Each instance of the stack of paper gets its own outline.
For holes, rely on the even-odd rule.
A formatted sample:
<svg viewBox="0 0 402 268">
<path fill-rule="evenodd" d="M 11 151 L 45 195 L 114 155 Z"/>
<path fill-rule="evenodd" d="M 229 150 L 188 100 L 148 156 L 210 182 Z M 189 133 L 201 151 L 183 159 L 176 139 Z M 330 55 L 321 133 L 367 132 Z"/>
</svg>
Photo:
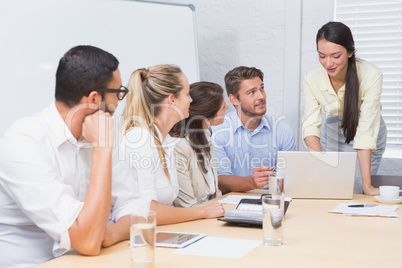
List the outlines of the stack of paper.
<svg viewBox="0 0 402 268">
<path fill-rule="evenodd" d="M 355 205 L 357 204 L 350 202 L 352 203 L 346 204 L 348 203 L 342 203 L 337 206 L 329 212 L 337 213 L 341 213 L 345 215 L 367 216 L 371 216 L 392 217 L 399 217 L 399 216 L 395 211 L 398 207 L 398 205 L 389 206 L 383 205 L 379 205 L 371 207 L 347 207 L 350 205 Z"/>
<path fill-rule="evenodd" d="M 262 204 L 243 203 L 241 203 L 237 206 L 236 210 L 241 210 L 254 211 L 258 211 L 262 213 Z"/>
<path fill-rule="evenodd" d="M 232 220 L 245 220 L 249 221 L 262 222 L 262 216 L 263 218 L 262 209 L 258 211 L 259 210 L 243 210 L 235 209 L 225 213 L 225 219 Z"/>
</svg>

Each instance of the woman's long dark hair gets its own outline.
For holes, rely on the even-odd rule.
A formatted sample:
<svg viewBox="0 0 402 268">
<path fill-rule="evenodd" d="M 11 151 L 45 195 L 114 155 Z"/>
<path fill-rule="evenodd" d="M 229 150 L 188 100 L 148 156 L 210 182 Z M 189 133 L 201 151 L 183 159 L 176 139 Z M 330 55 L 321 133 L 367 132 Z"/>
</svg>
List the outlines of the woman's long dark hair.
<svg viewBox="0 0 402 268">
<path fill-rule="evenodd" d="M 354 40 L 350 28 L 341 22 L 328 22 L 319 29 L 316 38 L 317 50 L 318 48 L 318 41 L 324 39 L 328 41 L 342 46 L 346 49 L 348 54 L 353 53 L 353 54 L 348 60 L 348 66 L 346 76 L 345 90 L 344 105 L 344 109 L 341 128 L 342 127 L 344 135 L 348 144 L 354 139 L 359 121 L 359 84 L 357 75 L 355 51 Z"/>
<path fill-rule="evenodd" d="M 177 123 L 170 132 L 171 136 L 186 138 L 188 139 L 192 148 L 196 153 L 198 162 L 201 169 L 206 173 L 207 171 L 205 164 L 204 154 L 210 159 L 210 146 L 206 137 L 202 124 L 204 120 L 215 117 L 222 106 L 224 100 L 222 87 L 217 84 L 210 82 L 198 82 L 190 85 L 190 95 L 193 101 L 191 102 L 189 110 L 189 117 Z"/>
</svg>

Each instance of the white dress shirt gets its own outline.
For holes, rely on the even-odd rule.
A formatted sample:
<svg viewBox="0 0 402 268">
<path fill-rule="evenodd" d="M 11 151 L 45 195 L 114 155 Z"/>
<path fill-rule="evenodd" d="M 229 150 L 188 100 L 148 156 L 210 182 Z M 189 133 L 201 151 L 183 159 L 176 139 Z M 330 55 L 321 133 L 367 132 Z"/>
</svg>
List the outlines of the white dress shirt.
<svg viewBox="0 0 402 268">
<path fill-rule="evenodd" d="M 141 127 L 135 127 L 124 135 L 119 147 L 119 161 L 113 163 L 113 172 L 130 169 L 131 171 L 130 180 L 134 180 L 138 183 L 142 198 L 154 200 L 163 205 L 172 205 L 178 194 L 179 190 L 174 152 L 175 140 L 168 135 L 163 139 L 162 146 L 166 153 L 165 157 L 170 179 L 166 175 L 162 166 L 155 142 L 154 138 L 149 131 Z M 159 130 L 155 125 L 158 135 L 162 142 L 162 136 Z"/>
<path fill-rule="evenodd" d="M 88 189 L 91 172 L 93 150 L 90 144 L 84 140 L 77 141 L 68 129 L 54 104 L 31 117 L 22 119 L 13 124 L 0 139 L 0 267 L 31 267 L 63 254 L 72 248 L 68 230 L 75 221 L 84 205 L 83 201 Z M 129 196 L 125 193 L 118 203 L 117 198 L 113 199 L 116 210 L 115 217 L 120 218 L 124 212 L 128 214 L 137 208 L 130 199 L 137 197 L 132 191 Z"/>
<path fill-rule="evenodd" d="M 71 248 L 68 230 L 79 214 L 84 204 L 83 200 L 88 189 L 93 151 L 84 141 L 77 141 L 66 126 L 54 104 L 30 118 L 24 118 L 16 122 L 4 135 L 0 140 L 0 251 L 4 257 L 0 258 L 0 267 L 21 267 L 32 266 L 63 254 Z"/>
</svg>

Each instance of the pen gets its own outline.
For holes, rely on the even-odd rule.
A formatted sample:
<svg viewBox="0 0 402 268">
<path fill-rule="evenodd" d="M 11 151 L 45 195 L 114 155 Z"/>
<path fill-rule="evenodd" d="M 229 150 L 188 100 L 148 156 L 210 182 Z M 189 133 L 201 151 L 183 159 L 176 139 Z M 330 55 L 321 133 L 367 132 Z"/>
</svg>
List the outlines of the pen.
<svg viewBox="0 0 402 268">
<path fill-rule="evenodd" d="M 375 204 L 356 204 L 352 205 L 348 205 L 348 207 L 354 208 L 365 207 L 374 207 L 378 205 Z"/>
</svg>

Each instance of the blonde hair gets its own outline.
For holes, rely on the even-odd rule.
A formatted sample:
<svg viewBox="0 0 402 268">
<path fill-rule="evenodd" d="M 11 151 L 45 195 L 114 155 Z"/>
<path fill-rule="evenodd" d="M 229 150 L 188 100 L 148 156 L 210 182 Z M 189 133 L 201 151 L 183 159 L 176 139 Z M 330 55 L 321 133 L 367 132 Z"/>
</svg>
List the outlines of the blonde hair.
<svg viewBox="0 0 402 268">
<path fill-rule="evenodd" d="M 166 98 L 171 95 L 178 97 L 180 92 L 183 88 L 180 78 L 181 70 L 179 67 L 172 65 L 164 64 L 153 66 L 153 67 L 138 69 L 132 73 L 128 83 L 128 87 L 129 91 L 126 97 L 126 103 L 123 114 L 123 123 L 121 126 L 121 132 L 123 136 L 134 127 L 139 126 L 149 131 L 154 139 L 158 152 L 162 166 L 167 177 L 170 179 L 165 157 L 165 152 L 162 146 L 162 143 L 154 126 L 154 118 L 159 112 L 159 104 Z"/>
</svg>

